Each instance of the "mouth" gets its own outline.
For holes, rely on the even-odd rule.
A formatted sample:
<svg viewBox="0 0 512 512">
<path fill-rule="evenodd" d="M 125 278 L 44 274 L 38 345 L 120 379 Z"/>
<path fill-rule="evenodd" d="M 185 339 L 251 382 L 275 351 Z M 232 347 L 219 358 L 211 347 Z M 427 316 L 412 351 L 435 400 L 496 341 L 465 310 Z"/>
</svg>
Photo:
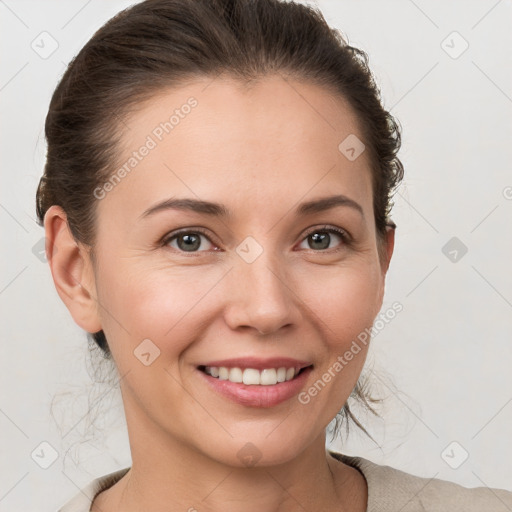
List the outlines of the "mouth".
<svg viewBox="0 0 512 512">
<path fill-rule="evenodd" d="M 299 362 L 295 360 L 275 361 L 276 367 L 261 361 L 249 363 L 246 359 L 247 367 L 238 362 L 239 366 L 202 365 L 196 367 L 198 374 L 209 390 L 229 401 L 240 406 L 255 408 L 271 408 L 288 401 L 300 393 L 301 389 L 305 387 L 310 374 L 313 370 L 313 364 Z M 260 366 L 260 368 L 254 368 L 249 366 Z M 233 360 L 229 363 L 234 364 Z"/>
<path fill-rule="evenodd" d="M 197 369 L 209 376 L 216 379 L 233 383 L 243 384 L 249 386 L 274 386 L 297 379 L 300 375 L 313 368 L 312 364 L 308 365 L 283 366 L 260 369 L 254 368 L 250 368 L 218 366 L 213 366 L 199 365 Z"/>
</svg>

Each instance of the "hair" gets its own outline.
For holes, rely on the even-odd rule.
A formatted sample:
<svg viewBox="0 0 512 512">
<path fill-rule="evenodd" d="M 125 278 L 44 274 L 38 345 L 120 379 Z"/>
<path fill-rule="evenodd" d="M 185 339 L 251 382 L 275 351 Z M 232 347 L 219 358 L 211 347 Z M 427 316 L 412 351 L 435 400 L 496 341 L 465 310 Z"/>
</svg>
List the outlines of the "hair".
<svg viewBox="0 0 512 512">
<path fill-rule="evenodd" d="M 365 52 L 348 44 L 348 40 L 337 30 L 329 27 L 320 11 L 314 6 L 276 0 L 146 0 L 121 11 L 102 26 L 71 61 L 53 93 L 45 123 L 47 154 L 45 168 L 37 189 L 36 204 L 38 224 L 43 225 L 45 214 L 51 205 L 60 205 L 66 214 L 69 228 L 76 241 L 88 247 L 94 265 L 97 200 L 93 191 L 114 173 L 119 162 L 124 119 L 146 101 L 167 89 L 198 79 L 222 74 L 246 84 L 273 74 L 317 85 L 346 100 L 356 115 L 371 167 L 374 212 L 379 251 L 381 257 L 387 228 L 397 226 L 389 219 L 393 193 L 403 177 L 403 167 L 397 155 L 401 143 L 400 128 L 393 116 L 382 107 L 380 92 L 368 65 L 369 59 Z M 359 381 L 351 395 L 376 415 L 369 402 L 376 403 L 366 392 L 366 385 Z M 107 359 L 111 359 L 110 349 L 103 331 L 89 334 Z M 339 415 L 352 420 L 370 437 L 346 403 Z"/>
</svg>

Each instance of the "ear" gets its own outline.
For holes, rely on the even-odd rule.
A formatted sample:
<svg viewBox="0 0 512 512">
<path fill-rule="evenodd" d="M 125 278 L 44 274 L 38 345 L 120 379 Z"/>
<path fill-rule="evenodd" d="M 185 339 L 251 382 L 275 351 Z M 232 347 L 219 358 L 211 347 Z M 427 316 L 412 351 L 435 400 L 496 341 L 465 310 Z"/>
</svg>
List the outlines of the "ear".
<svg viewBox="0 0 512 512">
<path fill-rule="evenodd" d="M 396 225 L 393 223 L 386 225 L 386 234 L 384 243 L 383 258 L 381 261 L 381 265 L 382 271 L 384 275 L 387 273 L 393 253 L 394 249 L 395 237 L 395 233 Z"/>
<path fill-rule="evenodd" d="M 380 311 L 383 301 L 385 289 L 385 279 L 394 250 L 395 232 L 396 226 L 393 222 L 386 226 L 386 234 L 379 252 L 379 256 L 381 269 L 381 279 L 379 285 L 378 310 L 376 314 Z"/>
<path fill-rule="evenodd" d="M 88 332 L 93 333 L 102 329 L 99 316 L 93 269 L 88 252 L 82 244 L 78 245 L 70 231 L 66 214 L 60 206 L 52 205 L 45 214 L 44 223 L 46 242 L 46 254 L 56 289 L 61 299 L 65 304 L 77 324 Z"/>
</svg>

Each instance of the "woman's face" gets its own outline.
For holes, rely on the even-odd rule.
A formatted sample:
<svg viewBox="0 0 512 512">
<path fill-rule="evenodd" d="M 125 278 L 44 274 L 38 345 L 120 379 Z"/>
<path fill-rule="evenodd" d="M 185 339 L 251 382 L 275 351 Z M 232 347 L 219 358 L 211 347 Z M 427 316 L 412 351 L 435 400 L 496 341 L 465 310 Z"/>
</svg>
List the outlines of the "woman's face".
<svg viewBox="0 0 512 512">
<path fill-rule="evenodd" d="M 121 386 L 133 451 L 177 445 L 231 465 L 247 464 L 247 455 L 268 464 L 289 461 L 320 436 L 350 395 L 364 364 L 368 346 L 358 342 L 360 349 L 349 361 L 344 356 L 362 331 L 371 326 L 381 307 L 387 261 L 379 260 L 372 202 L 372 189 L 368 153 L 357 139 L 362 139 L 355 117 L 345 102 L 320 88 L 279 77 L 266 77 L 247 90 L 231 80 L 208 79 L 156 96 L 128 119 L 119 168 L 127 164 L 114 183 L 96 190 L 98 199 L 97 264 L 91 281 L 97 319 L 105 333 L 121 377 Z M 295 365 L 310 367 L 289 383 L 246 386 L 206 375 L 203 366 L 225 366 L 235 379 L 238 372 L 229 367 L 277 369 L 261 373 L 248 371 L 245 378 L 283 379 L 281 367 L 289 368 Z M 333 203 L 330 208 L 315 208 L 314 203 L 332 196 L 345 196 L 348 201 Z M 166 200 L 190 200 L 176 207 L 152 209 Z M 392 236 L 390 232 L 387 258 L 391 258 Z M 336 228 L 346 233 L 346 239 L 331 231 Z M 200 206 L 199 200 L 220 206 Z"/>
</svg>

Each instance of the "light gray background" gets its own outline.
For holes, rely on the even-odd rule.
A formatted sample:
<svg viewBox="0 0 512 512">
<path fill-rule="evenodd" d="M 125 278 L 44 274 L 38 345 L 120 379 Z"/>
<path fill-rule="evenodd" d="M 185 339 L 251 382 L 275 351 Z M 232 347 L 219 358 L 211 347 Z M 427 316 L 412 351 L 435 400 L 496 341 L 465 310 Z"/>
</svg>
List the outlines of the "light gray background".
<svg viewBox="0 0 512 512">
<path fill-rule="evenodd" d="M 398 300 L 405 308 L 375 338 L 366 364 L 375 371 L 376 389 L 388 396 L 382 420 L 360 417 L 381 446 L 377 447 L 354 428 L 347 442 L 334 444 L 338 449 L 426 477 L 448 479 L 470 487 L 486 485 L 512 490 L 512 274 L 510 270 L 512 251 L 512 1 L 328 0 L 316 2 L 330 24 L 342 30 L 352 44 L 367 51 L 387 108 L 399 119 L 404 130 L 401 156 L 407 174 L 395 198 L 394 219 L 398 226 L 395 252 L 389 273 L 383 311 Z M 0 191 L 0 223 L 3 235 L 0 286 L 0 312 L 2 319 L 0 429 L 0 510 L 54 511 L 91 479 L 131 464 L 119 393 L 107 394 L 108 386 L 92 387 L 87 370 L 86 338 L 56 294 L 48 265 L 32 252 L 45 233 L 35 222 L 35 191 L 45 163 L 44 120 L 52 93 L 68 62 L 106 20 L 133 2 L 125 1 L 0 1 L 1 68 L 0 73 L 2 184 Z M 45 30 L 58 42 L 57 51 L 43 59 L 30 45 L 40 44 Z M 469 250 L 453 262 L 441 250 L 452 237 L 457 237 Z M 98 438 L 92 439 L 86 413 L 90 402 L 97 414 Z M 59 458 L 46 470 L 39 465 L 51 461 L 51 448 L 41 442 L 50 443 Z M 50 415 L 51 399 L 57 400 L 54 412 L 59 428 Z M 470 47 L 459 55 L 466 40 Z"/>
</svg>

